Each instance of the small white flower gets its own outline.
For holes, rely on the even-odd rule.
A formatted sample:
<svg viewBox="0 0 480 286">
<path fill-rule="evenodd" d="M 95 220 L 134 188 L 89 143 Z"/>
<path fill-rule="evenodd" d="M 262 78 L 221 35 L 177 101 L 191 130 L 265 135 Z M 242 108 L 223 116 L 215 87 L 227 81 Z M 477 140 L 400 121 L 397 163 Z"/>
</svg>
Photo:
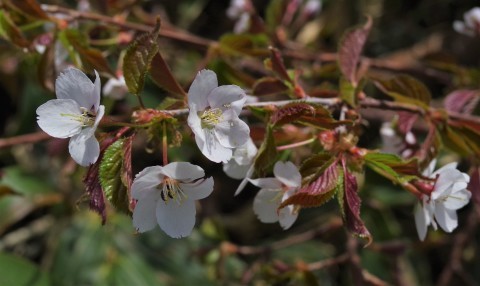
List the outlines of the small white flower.
<svg viewBox="0 0 480 286">
<path fill-rule="evenodd" d="M 380 130 L 380 133 L 382 141 L 382 145 L 381 152 L 394 154 L 396 155 L 400 155 L 405 158 L 412 156 L 413 150 L 407 147 L 416 143 L 415 135 L 411 131 L 406 134 L 404 139 L 401 138 L 392 127 L 392 124 L 389 122 L 384 122 Z"/>
<path fill-rule="evenodd" d="M 318 0 L 308 0 L 305 4 L 303 11 L 303 13 L 307 14 L 308 15 L 315 15 L 321 11 L 322 7 L 322 1 Z"/>
<path fill-rule="evenodd" d="M 278 221 L 283 229 L 287 229 L 291 227 L 297 218 L 298 214 L 293 205 L 289 205 L 278 211 L 278 206 L 283 202 L 293 195 L 301 185 L 301 176 L 296 166 L 291 162 L 277 162 L 274 167 L 274 174 L 275 178 L 271 178 L 249 179 L 250 182 L 261 189 L 257 194 L 254 200 L 253 209 L 259 220 L 265 223 L 274 223 Z"/>
<path fill-rule="evenodd" d="M 466 189 L 470 179 L 468 175 L 456 169 L 457 163 L 453 162 L 444 166 L 433 173 L 432 172 L 436 162 L 433 160 L 424 175 L 436 179 L 430 198 L 425 194 L 415 208 L 415 221 L 417 230 L 420 240 L 424 240 L 426 236 L 428 226 L 432 225 L 435 230 L 437 230 L 437 222 L 443 230 L 450 233 L 457 227 L 458 221 L 456 211 L 468 204 L 472 193 Z"/>
<path fill-rule="evenodd" d="M 190 235 L 195 224 L 195 218 L 196 214 L 195 201 L 205 198 L 210 195 L 213 190 L 214 182 L 212 177 L 202 179 L 205 175 L 204 170 L 200 167 L 187 162 L 174 162 L 164 166 L 159 166 L 147 167 L 136 176 L 132 186 L 132 197 L 138 201 L 133 212 L 133 225 L 140 232 L 145 232 L 154 228 L 157 223 L 166 234 L 174 238 L 180 238 Z"/>
<path fill-rule="evenodd" d="M 238 34 L 247 31 L 250 23 L 250 8 L 251 4 L 246 0 L 231 0 L 229 8 L 227 10 L 227 16 L 233 20 L 237 20 L 234 27 L 234 32 Z"/>
<path fill-rule="evenodd" d="M 38 125 L 48 134 L 53 137 L 60 138 L 71 138 L 69 142 L 69 151 L 73 159 L 79 164 L 83 166 L 87 166 L 96 162 L 100 152 L 99 144 L 94 135 L 96 129 L 104 114 L 104 106 L 100 104 L 100 80 L 97 72 L 95 70 L 96 78 L 94 83 L 80 70 L 74 68 L 70 68 L 66 70 L 57 78 L 55 86 L 57 99 L 50 100 L 37 108 L 36 112 Z"/>
<path fill-rule="evenodd" d="M 241 179 L 245 178 L 249 170 L 253 163 L 253 161 L 257 153 L 257 148 L 250 137 L 247 142 L 243 145 L 235 149 L 233 153 L 233 157 L 228 162 L 223 164 L 223 169 L 226 174 L 230 177 L 236 179 Z"/>
<path fill-rule="evenodd" d="M 128 89 L 126 85 L 125 79 L 123 75 L 122 75 L 117 78 L 110 78 L 105 84 L 103 88 L 103 94 L 104 96 L 119 100 L 124 98 L 127 93 L 128 93 Z"/>
<path fill-rule="evenodd" d="M 478 36 L 480 33 L 480 9 L 479 7 L 475 7 L 468 11 L 464 14 L 464 22 L 460 21 L 454 21 L 453 26 L 454 30 L 460 33 L 471 37 Z"/>
<path fill-rule="evenodd" d="M 238 118 L 245 101 L 245 93 L 240 87 L 233 85 L 218 86 L 216 74 L 212 71 L 208 70 L 203 70 L 198 73 L 189 90 L 188 95 L 189 114 L 188 119 L 188 124 L 194 133 L 196 143 L 203 154 L 210 160 L 216 162 L 226 162 L 232 158 L 232 149 L 242 146 L 248 140 L 250 131 L 248 125 Z"/>
</svg>

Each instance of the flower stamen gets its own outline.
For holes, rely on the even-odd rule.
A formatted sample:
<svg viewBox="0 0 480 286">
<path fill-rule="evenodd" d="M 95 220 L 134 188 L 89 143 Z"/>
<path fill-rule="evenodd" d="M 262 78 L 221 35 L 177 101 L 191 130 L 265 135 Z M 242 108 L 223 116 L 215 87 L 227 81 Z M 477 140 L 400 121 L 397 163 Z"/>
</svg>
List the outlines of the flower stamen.
<svg viewBox="0 0 480 286">
<path fill-rule="evenodd" d="M 169 200 L 173 200 L 179 205 L 181 205 L 182 201 L 186 200 L 187 196 L 184 192 L 180 187 L 177 181 L 171 178 L 165 178 L 162 184 L 159 185 L 161 199 L 167 204 Z"/>
<path fill-rule="evenodd" d="M 61 116 L 71 117 L 73 121 L 74 120 L 80 122 L 82 125 L 82 127 L 91 127 L 95 124 L 96 114 L 93 113 L 89 111 L 85 108 L 83 107 L 79 107 L 82 112 L 82 114 L 81 115 L 77 114 L 69 114 L 61 113 Z"/>
<path fill-rule="evenodd" d="M 208 109 L 204 111 L 202 115 L 200 115 L 201 123 L 202 128 L 212 129 L 213 127 L 219 123 L 222 115 L 222 110 L 219 108 L 214 108 L 212 109 Z"/>
</svg>

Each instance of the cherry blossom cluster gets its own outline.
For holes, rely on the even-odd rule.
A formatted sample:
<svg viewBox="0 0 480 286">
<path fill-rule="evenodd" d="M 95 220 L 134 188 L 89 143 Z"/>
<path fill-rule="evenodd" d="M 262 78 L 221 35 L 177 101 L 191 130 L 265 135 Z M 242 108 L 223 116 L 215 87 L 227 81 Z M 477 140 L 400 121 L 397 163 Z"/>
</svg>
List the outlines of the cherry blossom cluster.
<svg viewBox="0 0 480 286">
<path fill-rule="evenodd" d="M 201 70 L 196 76 L 188 92 L 188 106 L 189 110 L 187 122 L 195 137 L 195 141 L 199 149 L 206 158 L 217 163 L 222 162 L 225 173 L 232 178 L 243 180 L 235 194 L 239 193 L 248 182 L 260 188 L 253 202 L 253 210 L 259 220 L 265 223 L 279 223 L 284 230 L 290 228 L 298 217 L 299 206 L 290 205 L 281 208 L 281 204 L 302 188 L 302 177 L 296 166 L 291 162 L 276 162 L 273 169 L 273 177 L 251 179 L 254 169 L 253 164 L 258 150 L 251 138 L 249 126 L 239 117 L 247 98 L 244 90 L 235 85 L 218 86 L 217 75 L 211 70 Z M 195 202 L 209 196 L 215 187 L 213 177 L 206 177 L 205 172 L 201 167 L 187 162 L 164 162 L 164 166 L 152 166 L 146 168 L 136 175 L 131 188 L 131 196 L 137 202 L 133 212 L 133 225 L 139 233 L 153 229 L 158 224 L 167 235 L 175 238 L 188 237 L 194 228 L 196 212 Z M 100 79 L 97 72 L 94 83 L 81 71 L 75 68 L 67 68 L 56 80 L 56 98 L 47 102 L 37 108 L 38 126 L 54 138 L 70 138 L 69 151 L 73 159 L 81 166 L 88 166 L 96 162 L 100 154 L 99 143 L 95 136 L 95 132 L 104 114 L 105 107 L 100 104 Z M 466 189 L 470 179 L 468 175 L 457 170 L 457 163 L 450 163 L 433 172 L 437 160 L 433 160 L 423 175 L 431 180 L 424 184 L 414 214 L 419 238 L 424 241 L 429 224 L 436 230 L 438 224 L 445 232 L 452 232 L 458 225 L 456 211 L 468 204 L 472 193 Z M 412 153 L 406 154 L 405 143 L 414 144 L 415 137 L 410 133 L 400 138 L 389 122 L 382 127 L 381 134 L 385 145 L 391 147 L 382 151 L 400 154 L 407 157 Z M 104 94 L 111 93 L 125 93 L 121 79 L 108 83 L 103 90 Z"/>
</svg>

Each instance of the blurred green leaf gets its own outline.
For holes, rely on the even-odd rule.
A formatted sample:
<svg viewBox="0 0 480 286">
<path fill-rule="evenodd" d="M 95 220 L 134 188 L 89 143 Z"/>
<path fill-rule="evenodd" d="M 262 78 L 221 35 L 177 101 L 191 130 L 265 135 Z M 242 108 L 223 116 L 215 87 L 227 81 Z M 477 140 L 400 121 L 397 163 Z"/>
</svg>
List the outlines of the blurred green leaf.
<svg viewBox="0 0 480 286">
<path fill-rule="evenodd" d="M 29 173 L 25 172 L 21 168 L 17 166 L 5 168 L 3 170 L 3 175 L 0 181 L 0 185 L 8 187 L 12 189 L 17 193 L 27 196 L 32 196 L 46 194 L 50 193 L 54 193 L 54 189 L 46 182 L 44 177 Z"/>
<path fill-rule="evenodd" d="M 51 285 L 50 279 L 47 273 L 40 270 L 38 266 L 27 260 L 16 256 L 4 253 L 0 253 L 0 285 L 4 285 L 6 286 L 10 285 L 15 286 L 47 286 Z"/>
<path fill-rule="evenodd" d="M 414 78 L 408 75 L 402 74 L 389 79 L 374 79 L 376 86 L 386 94 L 393 98 L 396 101 L 410 104 L 417 105 L 428 110 L 431 99 L 431 95 L 430 92 L 426 86 L 421 82 Z"/>
<path fill-rule="evenodd" d="M 267 48 L 268 44 L 268 39 L 265 35 L 259 34 L 225 34 L 220 38 L 219 42 L 220 48 L 225 54 L 236 55 L 264 56 L 268 56 L 270 53 Z"/>
</svg>

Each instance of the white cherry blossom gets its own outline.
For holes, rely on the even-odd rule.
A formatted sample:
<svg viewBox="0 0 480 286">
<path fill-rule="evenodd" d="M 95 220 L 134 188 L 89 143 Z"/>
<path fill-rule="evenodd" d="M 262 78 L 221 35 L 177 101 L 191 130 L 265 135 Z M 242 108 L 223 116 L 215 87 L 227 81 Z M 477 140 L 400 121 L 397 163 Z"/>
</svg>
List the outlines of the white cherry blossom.
<svg viewBox="0 0 480 286">
<path fill-rule="evenodd" d="M 464 21 L 454 21 L 453 26 L 454 30 L 462 34 L 472 37 L 480 35 L 480 9 L 479 7 L 475 7 L 465 13 L 464 16 Z"/>
<path fill-rule="evenodd" d="M 384 122 L 380 130 L 380 134 L 382 142 L 381 152 L 394 154 L 396 155 L 400 155 L 405 158 L 407 158 L 413 154 L 413 150 L 408 147 L 416 143 L 415 135 L 411 132 L 407 133 L 404 138 L 400 137 L 396 132 L 392 126 L 392 122 Z"/>
<path fill-rule="evenodd" d="M 233 149 L 241 146 L 247 142 L 250 130 L 247 124 L 238 118 L 246 99 L 245 93 L 240 87 L 233 85 L 218 86 L 216 74 L 210 70 L 203 70 L 198 73 L 189 90 L 188 95 L 189 114 L 188 119 L 188 124 L 194 133 L 196 143 L 203 154 L 210 160 L 216 162 L 227 162 L 232 158 Z"/>
<path fill-rule="evenodd" d="M 135 179 L 132 185 L 132 197 L 138 201 L 133 212 L 133 226 L 140 232 L 145 232 L 151 230 L 158 224 L 163 231 L 168 235 L 174 238 L 188 237 L 191 233 L 195 224 L 195 218 L 196 214 L 195 201 L 205 198 L 210 195 L 213 190 L 214 182 L 212 177 L 204 179 L 205 174 L 204 170 L 200 167 L 187 162 L 174 162 L 164 166 L 156 166 L 148 167 L 136 175 Z"/>
<path fill-rule="evenodd" d="M 243 145 L 239 147 L 234 150 L 232 158 L 228 162 L 223 164 L 223 169 L 226 174 L 230 177 L 236 179 L 241 179 L 245 178 L 247 174 L 253 163 L 253 161 L 256 155 L 258 150 L 253 142 L 250 137 L 247 142 Z"/>
<path fill-rule="evenodd" d="M 119 100 L 124 98 L 128 92 L 128 89 L 126 85 L 125 79 L 123 75 L 122 75 L 117 78 L 112 78 L 108 80 L 105 84 L 103 88 L 103 94 L 104 96 Z"/>
<path fill-rule="evenodd" d="M 457 226 L 458 220 L 456 211 L 468 204 L 471 197 L 471 192 L 466 189 L 470 179 L 468 175 L 457 170 L 457 163 L 454 162 L 446 165 L 432 173 L 435 163 L 435 159 L 423 174 L 436 180 L 430 197 L 424 194 L 420 201 L 415 208 L 415 221 L 417 230 L 420 240 L 424 240 L 427 233 L 428 226 L 432 225 L 435 230 L 437 230 L 437 222 L 444 231 L 451 233 Z"/>
<path fill-rule="evenodd" d="M 250 17 L 251 4 L 249 0 L 231 0 L 230 5 L 226 12 L 227 16 L 231 19 L 236 21 L 234 28 L 234 32 L 238 34 L 238 33 L 242 33 L 247 31 L 249 27 L 251 15 Z"/>
<path fill-rule="evenodd" d="M 279 210 L 278 208 L 282 202 L 283 202 L 293 195 L 301 185 L 301 176 L 296 166 L 291 162 L 279 162 L 274 165 L 274 178 L 269 178 L 249 179 L 250 182 L 261 189 L 257 194 L 254 200 L 253 209 L 260 221 L 266 223 L 272 223 L 279 222 L 282 228 L 286 230 L 291 227 L 297 218 L 298 214 L 293 205 L 289 205 Z"/>
<path fill-rule="evenodd" d="M 96 78 L 94 83 L 81 71 L 75 68 L 68 68 L 57 79 L 55 85 L 57 99 L 50 100 L 37 108 L 36 112 L 38 125 L 48 134 L 53 137 L 60 138 L 71 138 L 69 142 L 69 151 L 73 159 L 80 165 L 85 166 L 95 163 L 98 158 L 100 150 L 98 142 L 95 137 L 95 131 L 104 114 L 104 106 L 100 104 L 100 78 L 95 70 Z"/>
</svg>

